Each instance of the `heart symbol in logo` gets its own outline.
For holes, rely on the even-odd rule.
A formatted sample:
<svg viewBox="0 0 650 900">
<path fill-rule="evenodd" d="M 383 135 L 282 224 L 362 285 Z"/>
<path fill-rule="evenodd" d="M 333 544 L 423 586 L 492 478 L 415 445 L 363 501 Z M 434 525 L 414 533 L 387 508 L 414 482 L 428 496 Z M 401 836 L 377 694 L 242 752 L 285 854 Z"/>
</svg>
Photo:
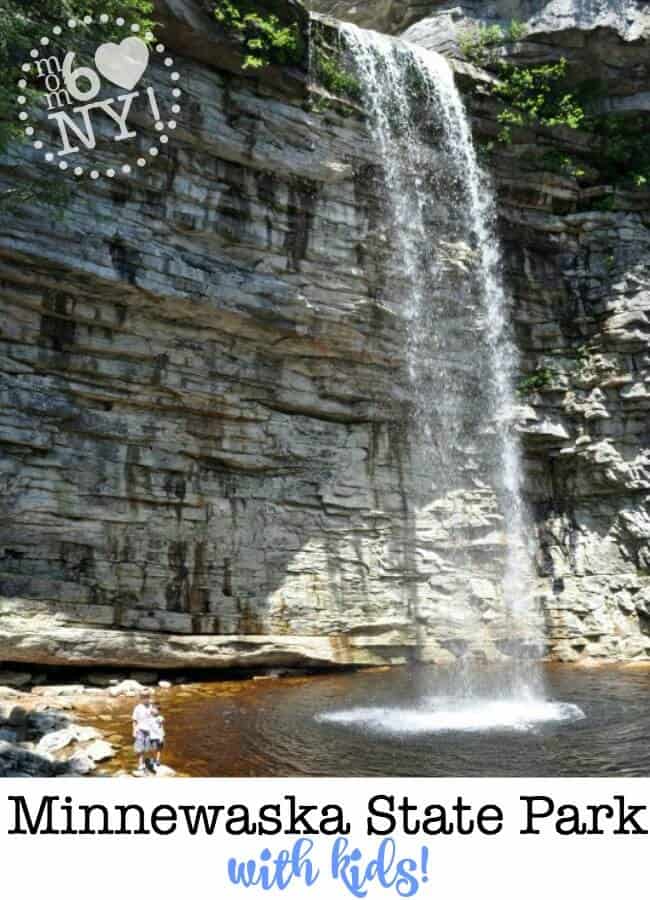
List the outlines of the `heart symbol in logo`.
<svg viewBox="0 0 650 900">
<path fill-rule="evenodd" d="M 95 63 L 100 74 L 113 83 L 127 90 L 131 90 L 141 78 L 148 64 L 149 56 L 149 51 L 145 43 L 137 37 L 127 37 L 119 45 L 110 42 L 100 45 L 95 52 Z"/>
</svg>

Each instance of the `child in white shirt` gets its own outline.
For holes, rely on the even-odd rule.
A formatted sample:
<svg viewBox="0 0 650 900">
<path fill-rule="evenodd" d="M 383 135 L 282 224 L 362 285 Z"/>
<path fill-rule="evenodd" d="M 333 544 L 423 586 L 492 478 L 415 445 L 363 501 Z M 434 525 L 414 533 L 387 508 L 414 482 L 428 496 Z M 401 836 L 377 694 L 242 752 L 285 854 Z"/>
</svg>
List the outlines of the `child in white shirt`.
<svg viewBox="0 0 650 900">
<path fill-rule="evenodd" d="M 134 749 L 138 759 L 138 771 L 143 774 L 146 768 L 145 763 L 147 754 L 150 750 L 149 735 L 149 726 L 152 716 L 152 704 L 151 695 L 148 690 L 143 690 L 140 696 L 140 700 L 133 710 L 132 717 L 134 744 Z"/>
<path fill-rule="evenodd" d="M 149 745 L 151 750 L 155 752 L 155 756 L 154 765 L 158 768 L 161 763 L 161 751 L 164 745 L 165 732 L 164 727 L 164 718 L 157 707 L 152 707 L 150 716 L 148 720 Z"/>
</svg>

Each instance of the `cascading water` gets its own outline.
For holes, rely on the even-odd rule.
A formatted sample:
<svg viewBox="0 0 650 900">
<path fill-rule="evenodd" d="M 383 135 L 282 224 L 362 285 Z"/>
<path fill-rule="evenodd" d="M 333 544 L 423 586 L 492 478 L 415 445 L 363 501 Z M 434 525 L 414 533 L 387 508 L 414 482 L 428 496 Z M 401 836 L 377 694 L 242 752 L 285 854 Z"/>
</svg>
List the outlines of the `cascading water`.
<svg viewBox="0 0 650 900">
<path fill-rule="evenodd" d="M 526 521 L 521 492 L 520 456 L 513 432 L 515 349 L 508 332 L 507 300 L 499 274 L 500 253 L 494 225 L 494 203 L 490 187 L 477 162 L 468 120 L 450 67 L 442 56 L 351 25 L 342 25 L 342 35 L 354 59 L 372 137 L 377 146 L 386 189 L 388 237 L 392 246 L 387 289 L 401 299 L 407 321 L 407 356 L 413 405 L 412 444 L 430 513 L 446 524 L 430 555 L 436 581 L 453 583 L 466 593 L 485 573 L 497 582 L 503 608 L 499 641 L 512 663 L 488 674 L 465 662 L 446 686 L 445 696 L 427 697 L 417 710 L 360 709 L 322 714 L 328 721 L 407 731 L 525 727 L 547 719 L 562 719 L 573 714 L 565 705 L 545 703 L 539 658 L 543 640 L 541 616 L 529 599 L 532 575 L 526 544 Z M 471 647 L 476 619 L 458 612 L 459 603 L 450 602 L 441 614 L 437 607 L 412 610 L 418 622 L 434 618 L 436 632 L 449 631 L 449 646 Z M 487 557 L 484 541 L 474 539 L 477 521 L 502 535 Z"/>
</svg>

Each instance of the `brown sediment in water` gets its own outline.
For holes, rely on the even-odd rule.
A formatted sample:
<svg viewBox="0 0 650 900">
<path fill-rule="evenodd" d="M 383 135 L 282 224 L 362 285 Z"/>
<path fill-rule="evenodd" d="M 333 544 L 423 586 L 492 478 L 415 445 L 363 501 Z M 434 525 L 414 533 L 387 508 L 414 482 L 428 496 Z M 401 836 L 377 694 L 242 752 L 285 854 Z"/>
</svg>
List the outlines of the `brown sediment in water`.
<svg viewBox="0 0 650 900">
<path fill-rule="evenodd" d="M 295 688 L 316 678 L 324 679 L 341 678 L 339 674 L 285 677 L 259 676 L 244 680 L 199 682 L 154 689 L 156 703 L 165 719 L 166 738 L 162 758 L 163 763 L 173 769 L 178 776 L 202 776 L 206 774 L 206 758 L 196 756 L 193 723 L 197 720 L 202 725 L 202 709 L 208 701 L 215 715 L 215 750 L 223 750 L 223 721 L 219 721 L 220 711 L 227 723 L 227 742 L 230 748 L 227 775 L 244 777 L 251 774 L 244 759 L 239 766 L 233 763 L 239 749 L 236 719 L 260 708 L 272 693 L 274 697 L 284 689 Z M 106 696 L 85 701 L 76 709 L 80 720 L 103 731 L 118 752 L 111 760 L 99 767 L 96 774 L 107 775 L 132 774 L 136 764 L 132 734 L 132 712 L 138 697 L 121 696 L 116 698 Z M 237 714 L 233 715 L 235 705 Z"/>
<path fill-rule="evenodd" d="M 445 697 L 445 667 L 420 666 L 409 670 L 395 669 L 280 677 L 258 676 L 245 680 L 189 683 L 156 690 L 157 702 L 165 718 L 167 737 L 162 761 L 180 775 L 219 777 L 353 775 L 542 775 L 647 774 L 650 770 L 650 751 L 647 763 L 626 748 L 625 740 L 634 748 L 645 733 L 649 737 L 650 680 L 647 665 L 609 664 L 588 667 L 551 662 L 545 666 L 551 703 L 576 703 L 587 711 L 583 722 L 553 724 L 539 731 L 480 734 L 476 732 L 425 734 L 402 737 L 323 722 L 318 714 L 363 706 L 380 711 L 399 707 L 408 713 L 419 708 L 422 699 Z M 131 774 L 135 765 L 131 732 L 131 713 L 137 697 L 84 699 L 75 709 L 83 722 L 101 729 L 118 749 L 116 757 L 99 768 L 97 774 Z M 496 674 L 497 667 L 485 667 L 479 679 Z"/>
</svg>

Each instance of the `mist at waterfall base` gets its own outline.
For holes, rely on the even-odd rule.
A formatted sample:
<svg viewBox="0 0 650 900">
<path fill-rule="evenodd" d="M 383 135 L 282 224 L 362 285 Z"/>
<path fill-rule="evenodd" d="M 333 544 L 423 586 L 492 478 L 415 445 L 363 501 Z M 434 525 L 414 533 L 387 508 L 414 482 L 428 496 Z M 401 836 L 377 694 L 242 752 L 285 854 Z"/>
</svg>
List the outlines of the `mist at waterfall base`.
<svg viewBox="0 0 650 900">
<path fill-rule="evenodd" d="M 533 578 L 526 512 L 521 489 L 520 453 L 514 433 L 516 350 L 508 325 L 507 301 L 500 275 L 500 252 L 495 227 L 495 209 L 491 187 L 477 161 L 468 119 L 449 64 L 442 56 L 351 25 L 342 25 L 342 37 L 352 57 L 363 96 L 370 134 L 379 152 L 386 197 L 387 240 L 392 249 L 385 292 L 400 300 L 407 325 L 406 357 L 412 410 L 410 431 L 416 465 L 448 521 L 461 523 L 436 550 L 437 574 L 465 583 L 484 575 L 485 559 L 478 558 L 462 524 L 493 498 L 503 537 L 500 581 L 508 665 L 477 666 L 471 654 L 450 669 L 444 686 L 427 689 L 415 707 L 363 707 L 322 713 L 319 718 L 339 726 L 405 734 L 449 731 L 518 730 L 580 718 L 583 713 L 574 705 L 547 700 L 540 661 L 544 644 L 542 613 L 529 598 Z M 460 642 L 472 646 L 475 625 L 455 605 L 449 624 L 437 618 L 435 628 L 460 633 Z M 428 618 L 417 605 L 409 611 L 419 626 Z M 468 366 L 468 341 L 473 351 Z"/>
</svg>

